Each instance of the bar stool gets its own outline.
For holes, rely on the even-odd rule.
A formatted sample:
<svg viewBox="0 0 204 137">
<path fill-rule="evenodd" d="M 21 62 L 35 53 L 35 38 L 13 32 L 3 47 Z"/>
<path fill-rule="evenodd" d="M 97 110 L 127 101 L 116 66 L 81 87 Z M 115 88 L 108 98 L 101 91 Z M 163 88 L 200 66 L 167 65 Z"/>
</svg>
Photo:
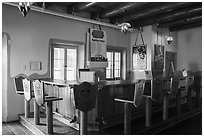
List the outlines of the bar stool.
<svg viewBox="0 0 204 137">
<path fill-rule="evenodd" d="M 74 93 L 75 103 L 76 109 L 79 109 L 80 111 L 80 135 L 86 135 L 88 130 L 87 128 L 88 126 L 87 120 L 88 112 L 89 111 L 95 107 L 96 101 L 96 96 L 97 86 L 88 82 L 84 82 L 78 85 L 74 85 L 73 87 L 74 89 Z"/>
<path fill-rule="evenodd" d="M 176 95 L 176 103 L 177 115 L 180 115 L 181 113 L 181 91 L 184 91 L 185 89 L 186 77 L 183 77 L 182 71 L 180 70 L 174 72 L 174 77 L 178 77 L 179 78 L 179 82 L 178 93 Z"/>
<path fill-rule="evenodd" d="M 188 71 L 184 72 L 186 73 L 185 75 L 181 72 L 183 71 L 177 71 L 175 74 L 175 76 L 179 78 L 180 82 L 179 80 L 179 86 L 177 100 L 177 114 L 180 114 L 181 112 L 181 101 L 180 99 L 181 91 L 184 91 L 185 93 L 185 98 L 187 98 L 187 106 L 188 110 L 191 110 L 192 108 L 192 87 L 194 79 L 194 77 L 190 75 L 192 75 L 192 72 Z"/>
<path fill-rule="evenodd" d="M 133 100 L 120 98 L 115 98 L 115 102 L 116 101 L 124 103 L 124 134 L 126 135 L 131 133 L 131 108 L 130 104 L 132 104 L 136 107 L 137 107 L 141 104 L 144 91 L 145 84 L 145 80 L 139 80 L 139 81 L 135 83 L 134 99 Z"/>
<path fill-rule="evenodd" d="M 163 102 L 163 120 L 167 120 L 168 118 L 169 101 L 169 99 L 170 94 L 174 95 L 172 94 L 176 95 L 178 94 L 179 78 L 175 77 L 171 77 L 170 79 L 168 78 L 164 78 L 161 82 L 162 92 L 164 93 Z"/>
<path fill-rule="evenodd" d="M 48 134 L 53 134 L 53 116 L 52 112 L 53 106 L 52 108 L 53 104 L 52 106 L 53 101 L 58 101 L 63 99 L 64 98 L 52 97 L 51 96 L 45 97 L 44 88 L 44 83 L 39 81 L 40 80 L 34 80 L 33 82 L 33 86 L 34 90 L 35 100 L 38 106 L 42 106 L 45 102 L 47 103 L 46 106 L 46 118 L 47 128 Z"/>
</svg>

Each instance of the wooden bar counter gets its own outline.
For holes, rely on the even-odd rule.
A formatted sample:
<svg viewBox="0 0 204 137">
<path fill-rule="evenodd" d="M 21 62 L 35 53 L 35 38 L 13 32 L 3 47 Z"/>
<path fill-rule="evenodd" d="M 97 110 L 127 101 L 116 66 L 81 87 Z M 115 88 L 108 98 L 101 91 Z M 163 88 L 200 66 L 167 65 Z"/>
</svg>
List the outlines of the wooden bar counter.
<svg viewBox="0 0 204 137">
<path fill-rule="evenodd" d="M 119 80 L 109 81 L 104 80 L 97 82 L 96 82 L 92 84 L 96 84 L 98 88 L 96 96 L 96 103 L 95 108 L 88 112 L 88 129 L 94 130 L 98 130 L 106 128 L 123 122 L 123 108 L 124 108 L 122 103 L 116 103 L 113 99 L 123 97 L 133 99 L 134 91 L 135 87 L 134 83 L 138 81 L 139 80 Z M 67 117 L 72 118 L 74 114 L 73 115 L 74 111 L 72 107 L 75 105 L 71 104 L 73 99 L 71 95 L 69 95 L 73 93 L 66 93 L 69 92 L 73 92 L 73 85 L 77 85 L 81 83 L 77 81 L 51 80 L 53 79 L 41 79 L 42 82 L 53 85 L 65 85 L 69 88 L 63 91 L 59 91 L 58 95 L 63 94 L 59 92 L 64 92 L 66 97 L 63 97 L 63 100 L 61 104 L 56 105 L 58 112 L 59 113 L 66 116 Z M 133 120 L 134 118 L 134 113 L 136 113 L 140 110 L 142 110 L 144 115 L 145 115 L 145 98 L 143 98 L 143 101 L 141 107 L 136 108 L 133 106 L 131 106 L 132 114 Z M 66 106 L 66 108 L 61 106 Z M 150 80 L 146 80 L 149 81 L 150 84 Z M 65 113 L 62 111 L 66 111 Z"/>
</svg>

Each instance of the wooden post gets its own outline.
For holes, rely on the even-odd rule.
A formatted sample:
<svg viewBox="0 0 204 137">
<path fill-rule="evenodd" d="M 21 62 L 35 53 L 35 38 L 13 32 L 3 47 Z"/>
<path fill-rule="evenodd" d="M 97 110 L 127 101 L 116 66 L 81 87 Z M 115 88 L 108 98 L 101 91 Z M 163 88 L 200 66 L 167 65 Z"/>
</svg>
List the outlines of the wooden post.
<svg viewBox="0 0 204 137">
<path fill-rule="evenodd" d="M 131 134 L 131 107 L 129 103 L 124 103 L 124 135 L 128 135 Z"/>
<path fill-rule="evenodd" d="M 48 101 L 47 103 L 46 116 L 47 124 L 47 128 L 48 134 L 53 134 L 53 119 L 52 108 L 53 110 L 52 105 L 52 101 Z"/>
<path fill-rule="evenodd" d="M 80 135 L 87 135 L 87 112 L 80 111 Z"/>
<path fill-rule="evenodd" d="M 24 98 L 25 103 L 24 104 L 25 118 L 29 118 L 30 116 L 29 117 L 30 111 L 30 101 L 28 101 Z"/>
<path fill-rule="evenodd" d="M 145 116 L 145 125 L 146 127 L 150 127 L 151 125 L 151 120 L 152 114 L 151 116 L 152 110 L 152 101 L 150 97 L 146 97 L 146 101 L 145 112 L 146 113 Z"/>
<path fill-rule="evenodd" d="M 176 95 L 176 105 L 177 111 L 177 115 L 180 115 L 181 113 L 181 99 L 180 94 L 181 96 L 181 91 L 182 90 L 178 89 L 178 93 Z"/>
<path fill-rule="evenodd" d="M 37 103 L 36 102 L 35 100 L 34 102 L 34 120 L 36 125 L 38 125 L 40 122 L 40 118 L 39 107 Z"/>
<path fill-rule="evenodd" d="M 169 99 L 168 100 L 169 96 L 169 93 L 164 93 L 163 107 L 163 120 L 167 120 L 168 119 L 168 115 L 169 101 L 168 103 Z"/>
<path fill-rule="evenodd" d="M 187 104 L 188 110 L 189 112 L 192 108 L 192 97 L 191 93 L 192 95 L 191 89 L 188 89 L 187 96 Z"/>
</svg>

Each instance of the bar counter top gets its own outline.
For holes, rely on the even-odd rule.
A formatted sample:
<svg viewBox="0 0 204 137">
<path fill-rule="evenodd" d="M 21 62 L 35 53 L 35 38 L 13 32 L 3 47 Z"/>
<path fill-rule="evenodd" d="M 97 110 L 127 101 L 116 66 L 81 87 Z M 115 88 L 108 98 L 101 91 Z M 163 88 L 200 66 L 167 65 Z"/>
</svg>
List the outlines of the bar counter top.
<svg viewBox="0 0 204 137">
<path fill-rule="evenodd" d="M 102 80 L 91 84 L 95 84 L 99 87 L 110 86 L 125 85 L 131 85 L 139 81 L 140 80 L 136 80 L 131 79 L 127 80 Z M 39 79 L 43 82 L 47 84 L 55 85 L 64 86 L 69 86 L 78 85 L 83 82 L 80 82 L 75 80 L 75 81 L 62 80 L 58 80 L 49 78 L 45 78 L 43 79 Z M 148 81 L 153 79 L 146 79 Z M 143 80 L 145 80 L 144 78 Z"/>
</svg>

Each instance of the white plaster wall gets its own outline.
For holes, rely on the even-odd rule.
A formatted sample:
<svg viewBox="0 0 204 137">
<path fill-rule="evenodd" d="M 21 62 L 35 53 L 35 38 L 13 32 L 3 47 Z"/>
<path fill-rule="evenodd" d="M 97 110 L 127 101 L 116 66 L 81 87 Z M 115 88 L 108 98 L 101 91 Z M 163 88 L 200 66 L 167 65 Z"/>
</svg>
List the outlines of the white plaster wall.
<svg viewBox="0 0 204 137">
<path fill-rule="evenodd" d="M 68 40 L 73 41 L 86 42 L 86 33 L 88 29 L 93 27 L 93 25 L 89 23 L 81 22 L 73 20 L 40 13 L 33 11 L 29 12 L 26 17 L 22 16 L 18 8 L 2 4 L 2 32 L 8 33 L 11 39 L 10 60 L 9 76 L 13 77 L 21 73 L 28 75 L 35 73 L 37 73 L 41 75 L 47 73 L 48 69 L 48 58 L 49 40 L 53 38 L 56 39 Z M 130 34 L 123 35 L 119 30 L 102 26 L 102 29 L 106 31 L 107 35 L 107 45 L 123 47 L 127 47 L 127 54 L 129 56 Z M 16 96 L 14 89 L 13 82 L 11 79 L 7 84 L 11 86 L 7 91 L 8 96 L 7 97 L 9 104 L 7 108 L 9 114 L 16 116 L 20 113 L 23 113 L 23 108 L 24 106 L 23 101 L 23 97 Z M 38 71 L 30 71 L 30 61 L 38 61 L 42 62 L 42 70 Z M 129 61 L 131 57 L 127 56 L 127 70 L 129 70 Z"/>
<path fill-rule="evenodd" d="M 187 70 L 198 71 L 202 71 L 202 27 L 199 27 L 195 28 L 185 30 L 179 31 L 178 32 L 178 51 L 177 62 L 178 70 L 187 69 Z"/>
</svg>

